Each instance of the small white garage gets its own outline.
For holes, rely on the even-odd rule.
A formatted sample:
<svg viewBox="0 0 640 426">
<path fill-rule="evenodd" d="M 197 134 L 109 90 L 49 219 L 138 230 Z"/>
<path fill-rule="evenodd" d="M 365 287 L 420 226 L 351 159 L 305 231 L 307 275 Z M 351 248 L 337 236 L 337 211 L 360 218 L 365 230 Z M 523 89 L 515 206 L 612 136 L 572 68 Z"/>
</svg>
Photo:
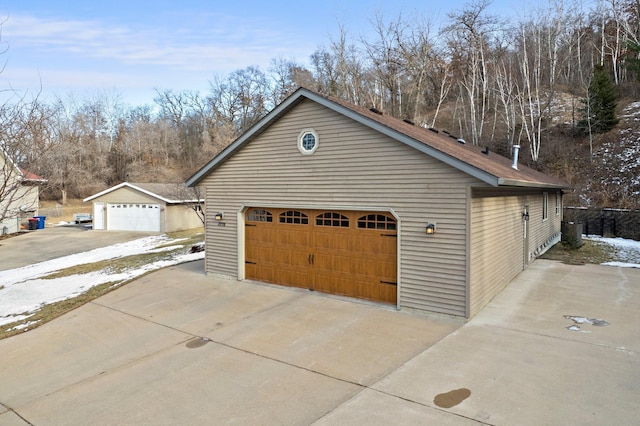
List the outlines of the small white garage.
<svg viewBox="0 0 640 426">
<path fill-rule="evenodd" d="M 171 232 L 194 228 L 202 226 L 203 202 L 194 192 L 180 184 L 172 183 L 134 183 L 124 182 L 84 199 L 84 202 L 93 202 L 93 230 L 150 232 L 154 233 Z"/>
</svg>

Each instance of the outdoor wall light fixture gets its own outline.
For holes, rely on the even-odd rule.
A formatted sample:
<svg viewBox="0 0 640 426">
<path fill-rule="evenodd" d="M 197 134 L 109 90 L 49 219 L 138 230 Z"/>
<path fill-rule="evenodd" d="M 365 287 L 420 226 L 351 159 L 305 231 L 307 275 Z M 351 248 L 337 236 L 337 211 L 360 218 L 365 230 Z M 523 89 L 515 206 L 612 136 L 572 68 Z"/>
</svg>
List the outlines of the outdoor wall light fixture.
<svg viewBox="0 0 640 426">
<path fill-rule="evenodd" d="M 223 220 L 223 213 L 221 212 L 217 212 L 214 217 L 216 221 L 220 221 Z"/>
<path fill-rule="evenodd" d="M 434 234 L 436 229 L 436 223 L 428 223 L 426 226 L 426 234 L 431 235 L 429 234 Z"/>
</svg>

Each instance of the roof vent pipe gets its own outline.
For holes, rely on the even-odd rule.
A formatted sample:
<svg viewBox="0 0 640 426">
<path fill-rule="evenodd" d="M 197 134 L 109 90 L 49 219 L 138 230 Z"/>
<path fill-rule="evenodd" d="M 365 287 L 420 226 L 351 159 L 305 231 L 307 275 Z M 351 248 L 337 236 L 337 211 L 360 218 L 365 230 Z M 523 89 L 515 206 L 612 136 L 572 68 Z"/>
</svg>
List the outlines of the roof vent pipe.
<svg viewBox="0 0 640 426">
<path fill-rule="evenodd" d="M 513 161 L 512 168 L 516 170 L 518 170 L 518 157 L 520 146 L 518 145 L 513 145 Z"/>
</svg>

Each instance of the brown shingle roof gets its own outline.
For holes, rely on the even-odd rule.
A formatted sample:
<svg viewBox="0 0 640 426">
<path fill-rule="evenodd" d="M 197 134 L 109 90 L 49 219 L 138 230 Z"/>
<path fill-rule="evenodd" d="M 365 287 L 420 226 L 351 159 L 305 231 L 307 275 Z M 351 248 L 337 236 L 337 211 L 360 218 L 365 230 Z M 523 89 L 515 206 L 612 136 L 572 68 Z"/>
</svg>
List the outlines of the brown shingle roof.
<svg viewBox="0 0 640 426">
<path fill-rule="evenodd" d="M 457 138 L 442 131 L 424 128 L 382 113 L 376 113 L 369 109 L 356 106 L 339 99 L 315 93 L 317 96 L 321 96 L 330 101 L 338 104 L 382 125 L 405 135 L 446 155 L 463 162 L 472 167 L 496 177 L 505 186 L 547 186 L 561 188 L 568 188 L 567 184 L 561 180 L 537 171 L 518 163 L 518 169 L 513 169 L 511 160 L 492 151 L 487 155 L 482 153 L 483 148 L 466 143 L 459 143 Z"/>
<path fill-rule="evenodd" d="M 180 183 L 130 183 L 130 185 L 144 190 L 166 200 L 173 202 L 181 202 L 183 197 L 184 199 L 187 194 L 184 185 Z"/>
<path fill-rule="evenodd" d="M 511 167 L 511 160 L 492 152 L 486 155 L 481 152 L 482 148 L 468 144 L 462 144 L 443 132 L 433 131 L 384 114 L 380 114 L 363 107 L 359 107 L 339 99 L 321 94 L 304 88 L 299 88 L 255 125 L 237 139 L 187 180 L 186 186 L 195 186 L 209 173 L 243 147 L 298 104 L 308 99 L 349 117 L 365 125 L 373 128 L 428 155 L 432 156 L 493 186 L 505 186 L 551 188 L 559 189 L 569 187 L 565 182 L 534 170 L 523 165 L 519 165 L 517 170 Z"/>
</svg>

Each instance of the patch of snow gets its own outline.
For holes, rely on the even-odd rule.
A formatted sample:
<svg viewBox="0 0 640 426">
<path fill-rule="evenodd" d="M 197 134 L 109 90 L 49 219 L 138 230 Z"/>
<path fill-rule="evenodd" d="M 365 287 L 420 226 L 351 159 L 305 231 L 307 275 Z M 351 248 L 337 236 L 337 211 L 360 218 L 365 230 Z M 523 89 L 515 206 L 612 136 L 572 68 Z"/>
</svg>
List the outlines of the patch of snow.
<svg viewBox="0 0 640 426">
<path fill-rule="evenodd" d="M 587 318 L 583 317 L 566 316 L 564 317 L 573 320 L 575 323 L 580 324 L 586 323 L 589 322 L 590 324 L 590 322 Z"/>
<path fill-rule="evenodd" d="M 619 262 L 611 261 L 613 262 L 608 262 L 602 263 L 602 265 L 607 266 L 613 266 L 629 268 L 640 268 L 640 264 L 623 262 Z"/>
<path fill-rule="evenodd" d="M 26 315 L 8 315 L 10 316 L 4 317 L 0 316 L 0 326 L 3 325 L 19 321 L 26 319 L 32 315 L 33 313 Z"/>
<path fill-rule="evenodd" d="M 605 327 L 609 325 L 609 322 L 605 320 L 593 318 L 589 318 L 580 316 L 564 315 L 564 318 L 568 319 L 574 322 L 574 324 L 567 327 L 566 328 L 571 331 L 586 332 L 591 332 L 587 331 L 581 330 L 580 325 L 585 324 L 589 324 L 598 327 Z"/>
<path fill-rule="evenodd" d="M 12 331 L 25 329 L 29 327 L 38 323 L 40 321 L 28 321 L 30 322 L 23 323 L 11 328 L 6 330 L 8 332 Z"/>
<path fill-rule="evenodd" d="M 583 330 L 581 330 L 579 325 L 573 325 L 566 327 L 566 328 L 571 331 L 575 331 L 583 333 L 591 333 L 591 331 Z"/>
<path fill-rule="evenodd" d="M 158 253 L 170 251 L 182 248 L 184 247 L 181 245 L 170 245 L 172 246 L 168 246 L 152 250 L 151 250 L 146 253 Z"/>
<path fill-rule="evenodd" d="M 0 291 L 0 325 L 6 324 L 26 319 L 44 305 L 75 297 L 95 286 L 110 282 L 125 282 L 151 271 L 178 264 L 204 258 L 204 252 L 181 254 L 177 254 L 166 260 L 162 260 L 117 273 L 109 273 L 104 270 L 52 279 L 41 278 L 56 271 L 80 264 L 90 263 L 137 254 L 160 252 L 174 250 L 184 246 L 174 245 L 158 249 L 154 248 L 168 241 L 167 236 L 152 236 L 93 250 L 87 252 L 59 258 L 11 270 L 0 271 L 0 282 L 4 283 Z"/>
<path fill-rule="evenodd" d="M 167 237 L 163 235 L 147 237 L 131 241 L 58 258 L 10 270 L 0 271 L 0 281 L 5 287 L 11 285 L 47 275 L 53 272 L 69 267 L 82 264 L 92 263 L 104 260 L 120 258 L 136 254 L 146 253 L 154 249 L 159 245 L 168 241 Z"/>
<path fill-rule="evenodd" d="M 603 263 L 603 265 L 625 267 L 640 268 L 640 241 L 630 240 L 632 239 L 616 238 L 607 238 L 594 235 L 586 235 L 582 238 L 589 240 L 600 242 L 612 246 L 616 254 L 617 261 Z"/>
</svg>

